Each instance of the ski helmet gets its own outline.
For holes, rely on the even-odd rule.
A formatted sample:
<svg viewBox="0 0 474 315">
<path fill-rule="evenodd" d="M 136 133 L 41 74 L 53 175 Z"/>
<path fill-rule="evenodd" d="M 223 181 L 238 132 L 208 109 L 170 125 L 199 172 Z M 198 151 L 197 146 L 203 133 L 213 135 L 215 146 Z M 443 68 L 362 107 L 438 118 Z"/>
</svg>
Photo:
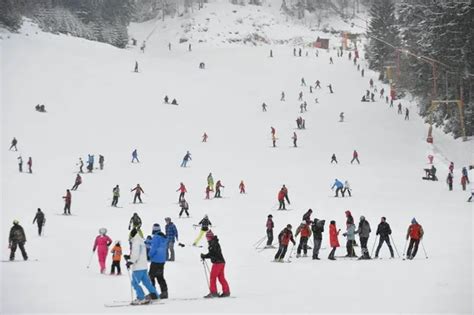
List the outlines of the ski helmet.
<svg viewBox="0 0 474 315">
<path fill-rule="evenodd" d="M 107 229 L 105 228 L 100 228 L 99 230 L 99 234 L 104 235 L 107 233 Z"/>
</svg>

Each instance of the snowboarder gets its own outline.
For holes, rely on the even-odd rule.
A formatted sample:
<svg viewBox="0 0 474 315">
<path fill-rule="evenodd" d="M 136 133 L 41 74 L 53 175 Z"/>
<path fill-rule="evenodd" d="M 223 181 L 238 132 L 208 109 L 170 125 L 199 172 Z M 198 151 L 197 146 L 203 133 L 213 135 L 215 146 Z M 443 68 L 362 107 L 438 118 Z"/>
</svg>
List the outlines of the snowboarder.
<svg viewBox="0 0 474 315">
<path fill-rule="evenodd" d="M 166 217 L 165 220 L 166 223 L 165 228 L 166 236 L 168 240 L 168 246 L 167 261 L 174 261 L 175 259 L 175 254 L 174 247 L 175 241 L 179 243 L 178 232 L 178 231 L 175 224 L 172 222 L 170 217 Z"/>
<path fill-rule="evenodd" d="M 272 247 L 273 237 L 273 230 L 274 226 L 273 217 L 270 213 L 267 217 L 266 227 L 266 231 L 267 239 L 266 248 Z"/>
<path fill-rule="evenodd" d="M 297 136 L 296 132 L 294 132 L 292 137 L 291 138 L 293 141 L 293 145 L 296 149 L 297 145 Z"/>
<path fill-rule="evenodd" d="M 331 165 L 334 161 L 337 165 L 338 164 L 337 159 L 335 154 L 333 153 L 331 157 Z"/>
<path fill-rule="evenodd" d="M 359 234 L 360 244 L 361 242 L 362 256 L 358 259 L 371 259 L 369 252 L 367 248 L 367 245 L 371 230 L 369 222 L 366 220 L 364 216 L 361 216 L 360 219 L 359 223 L 358 228 L 354 233 Z"/>
<path fill-rule="evenodd" d="M 330 84 L 326 87 L 328 87 L 331 94 L 333 94 L 332 84 Z"/>
<path fill-rule="evenodd" d="M 46 221 L 44 213 L 42 212 L 40 208 L 39 207 L 33 221 L 33 225 L 36 221 L 38 228 L 38 234 L 40 237 L 42 233 L 42 229 Z"/>
<path fill-rule="evenodd" d="M 328 257 L 329 260 L 336 260 L 335 257 L 335 252 L 337 248 L 337 247 L 341 246 L 339 244 L 338 237 L 340 230 L 341 229 L 337 230 L 336 225 L 336 223 L 333 219 L 331 222 L 330 220 L 329 231 L 330 247 L 332 247 L 332 249 Z"/>
<path fill-rule="evenodd" d="M 132 159 L 131 163 L 134 163 L 135 160 L 137 163 L 141 163 L 140 162 L 138 158 L 137 148 L 136 150 L 135 148 L 132 152 Z"/>
<path fill-rule="evenodd" d="M 360 162 L 358 158 L 358 153 L 355 149 L 353 152 L 353 157 L 351 161 L 351 165 L 354 161 L 357 161 L 359 165 L 360 163 Z"/>
<path fill-rule="evenodd" d="M 18 160 L 19 172 L 22 172 L 23 170 L 22 168 L 23 164 L 23 160 L 21 156 L 20 156 L 16 159 Z"/>
<path fill-rule="evenodd" d="M 134 72 L 138 73 L 139 71 L 138 66 L 138 62 L 136 61 L 135 63 Z"/>
<path fill-rule="evenodd" d="M 319 256 L 318 258 L 320 247 L 321 247 L 322 237 L 322 232 L 324 232 L 324 228 L 325 220 L 320 220 L 316 218 L 312 221 L 311 229 L 313 233 L 313 241 L 314 245 L 313 249 L 312 258 L 314 260 L 320 260 Z"/>
<path fill-rule="evenodd" d="M 28 171 L 31 175 L 32 171 L 32 159 L 33 158 L 29 157 L 27 163 L 28 169 Z"/>
<path fill-rule="evenodd" d="M 348 224 L 346 228 L 346 232 L 342 234 L 344 235 L 343 236 L 347 237 L 346 246 L 346 250 L 347 252 L 346 257 L 357 257 L 354 250 L 353 246 L 355 241 L 355 232 L 356 228 L 354 224 Z"/>
<path fill-rule="evenodd" d="M 304 221 L 308 224 L 311 224 L 312 220 L 311 221 L 311 216 L 313 212 L 312 209 L 308 209 L 305 213 L 302 218 L 302 221 Z"/>
<path fill-rule="evenodd" d="M 164 103 L 167 104 L 169 104 L 169 98 L 166 94 L 164 98 Z"/>
<path fill-rule="evenodd" d="M 214 182 L 213 178 L 212 173 L 209 173 L 208 177 L 207 178 L 207 184 L 210 190 L 210 191 L 214 191 Z"/>
<path fill-rule="evenodd" d="M 184 211 L 189 219 L 189 212 L 188 214 L 189 206 L 186 200 L 184 198 L 182 199 L 181 200 L 179 204 L 181 208 L 181 209 L 179 213 L 179 218 L 181 218 L 181 214 L 182 215 Z"/>
<path fill-rule="evenodd" d="M 120 196 L 120 190 L 119 185 L 116 185 L 113 189 L 113 198 L 111 206 L 116 207 L 117 207 L 118 200 Z"/>
<path fill-rule="evenodd" d="M 18 220 L 14 220 L 12 228 L 10 230 L 9 239 L 9 243 L 10 255 L 9 260 L 12 261 L 15 259 L 15 254 L 17 247 L 19 247 L 22 254 L 24 261 L 28 260 L 28 256 L 27 254 L 24 246 L 26 242 L 26 238 L 25 233 L 21 225 L 20 225 Z"/>
<path fill-rule="evenodd" d="M 344 192 L 343 187 L 344 189 L 343 183 L 337 179 L 335 179 L 335 182 L 331 188 L 333 191 L 336 186 L 335 197 L 339 197 L 339 192 L 341 192 L 343 198 L 344 196 Z"/>
<path fill-rule="evenodd" d="M 106 270 L 106 264 L 105 266 L 106 259 L 108 252 L 108 248 L 112 243 L 112 241 L 110 237 L 106 235 L 107 233 L 107 229 L 105 228 L 100 228 L 99 231 L 99 235 L 96 237 L 93 248 L 93 252 L 95 252 L 97 248 L 98 257 L 100 268 L 100 273 L 104 274 Z"/>
<path fill-rule="evenodd" d="M 407 108 L 405 108 L 405 118 L 403 119 L 408 120 L 409 120 L 409 109 Z"/>
<path fill-rule="evenodd" d="M 341 112 L 339 116 L 340 118 L 339 122 L 344 122 L 344 112 Z"/>
<path fill-rule="evenodd" d="M 221 198 L 221 188 L 225 188 L 225 185 L 224 187 L 219 179 L 216 183 L 216 191 L 214 197 L 215 198 Z"/>
<path fill-rule="evenodd" d="M 274 258 L 274 261 L 279 262 L 283 262 L 283 260 L 287 251 L 288 245 L 290 241 L 294 244 L 293 245 L 294 247 L 296 243 L 293 237 L 293 234 L 291 230 L 292 228 L 291 224 L 288 224 L 279 234 L 278 236 L 279 246 L 278 250 Z"/>
<path fill-rule="evenodd" d="M 77 190 L 77 189 L 82 183 L 82 178 L 79 173 L 76 176 L 74 185 L 73 186 L 71 189 L 72 191 Z"/>
<path fill-rule="evenodd" d="M 99 166 L 100 170 L 103 170 L 105 159 L 103 155 L 99 155 Z"/>
<path fill-rule="evenodd" d="M 306 86 L 305 79 L 303 78 L 305 77 L 301 78 L 301 86 Z"/>
<path fill-rule="evenodd" d="M 183 158 L 182 162 L 180 166 L 182 167 L 186 167 L 187 164 L 189 160 L 192 160 L 191 155 L 189 151 L 187 151 L 187 152 Z"/>
<path fill-rule="evenodd" d="M 225 277 L 225 262 L 219 242 L 218 237 L 209 230 L 206 234 L 206 238 L 208 242 L 208 253 L 206 254 L 201 253 L 200 257 L 204 262 L 204 259 L 211 259 L 212 265 L 210 275 L 210 280 L 209 285 L 210 293 L 203 297 L 208 298 L 220 297 L 222 298 L 230 296 L 230 291 L 228 283 Z M 222 293 L 219 295 L 217 291 L 216 280 L 218 279 L 222 287 Z"/>
<path fill-rule="evenodd" d="M 346 180 L 344 183 L 344 187 L 343 194 L 345 194 L 346 192 L 350 195 L 348 196 L 351 197 L 351 191 L 352 191 L 350 187 L 350 183 Z"/>
<path fill-rule="evenodd" d="M 453 189 L 453 177 L 452 173 L 448 173 L 448 175 L 446 181 L 448 185 L 449 191 L 452 191 Z"/>
<path fill-rule="evenodd" d="M 148 304 L 150 301 L 158 298 L 158 294 L 156 290 L 153 286 L 147 272 L 148 265 L 147 260 L 146 249 L 143 238 L 135 228 L 130 233 L 131 250 L 130 255 L 124 255 L 127 269 L 132 268 L 132 285 L 136 292 L 137 298 L 130 304 L 135 305 Z M 145 298 L 144 292 L 140 285 L 141 282 L 150 293 Z"/>
<path fill-rule="evenodd" d="M 307 242 L 308 244 L 308 240 L 311 235 L 310 223 L 306 222 L 308 221 L 303 221 L 297 229 L 295 235 L 296 238 L 301 232 L 300 242 L 297 248 L 297 253 L 296 257 L 299 258 L 301 254 L 301 251 L 303 251 L 303 257 L 307 257 L 307 253 L 308 247 Z"/>
<path fill-rule="evenodd" d="M 419 244 L 424 234 L 424 231 L 421 225 L 417 222 L 415 218 L 413 218 L 407 232 L 406 239 L 408 240 L 410 237 L 410 240 L 407 252 L 407 258 L 411 260 L 416 256 L 418 249 Z"/>
<path fill-rule="evenodd" d="M 130 229 L 133 228 L 137 230 L 142 236 L 143 238 L 143 233 L 141 229 L 142 224 L 142 220 L 141 219 L 136 212 L 132 215 L 132 216 L 129 222 L 129 225 L 128 230 L 132 230 Z"/>
<path fill-rule="evenodd" d="M 79 165 L 79 173 L 83 173 L 83 169 L 84 163 L 82 159 L 83 158 L 79 158 L 79 163 L 76 165 Z"/>
<path fill-rule="evenodd" d="M 386 242 L 390 251 L 391 257 L 392 258 L 394 258 L 394 254 L 393 249 L 390 242 L 390 236 L 392 232 L 390 226 L 386 221 L 386 217 L 382 217 L 381 219 L 381 223 L 379 223 L 376 233 L 376 235 L 380 235 L 379 242 L 379 243 L 376 250 L 375 257 L 376 258 L 378 258 L 378 255 L 381 248 L 384 242 Z"/>
<path fill-rule="evenodd" d="M 160 225 L 158 223 L 154 223 L 152 230 L 152 238 L 150 242 L 149 258 L 151 262 L 149 270 L 148 275 L 151 281 L 152 286 L 156 288 L 156 284 L 155 280 L 157 281 L 160 287 L 161 292 L 159 298 L 162 299 L 168 299 L 168 290 L 167 283 L 164 277 L 164 269 L 167 258 L 168 244 L 168 239 L 165 234 L 162 233 Z"/>
<path fill-rule="evenodd" d="M 207 142 L 208 136 L 206 132 L 205 131 L 202 137 L 202 142 Z"/>
<path fill-rule="evenodd" d="M 204 217 L 196 226 L 200 226 L 200 231 L 197 237 L 194 241 L 192 245 L 194 246 L 198 246 L 197 245 L 206 232 L 209 230 L 209 226 L 212 226 L 212 224 L 208 217 L 207 213 Z"/>
<path fill-rule="evenodd" d="M 240 194 L 244 194 L 246 193 L 245 189 L 245 185 L 243 180 L 242 179 L 239 185 L 239 189 L 240 193 L 239 191 Z"/>
<path fill-rule="evenodd" d="M 16 138 L 14 137 L 11 142 L 11 145 L 9 149 L 11 151 L 13 147 L 14 151 L 18 151 L 17 148 L 17 142 L 18 142 Z"/>
<path fill-rule="evenodd" d="M 141 193 L 145 193 L 144 192 L 140 185 L 138 183 L 137 186 L 135 188 L 131 189 L 131 192 L 135 191 L 133 202 L 135 205 L 137 198 L 141 204 L 142 203 L 141 194 Z"/>
<path fill-rule="evenodd" d="M 66 195 L 62 197 L 65 201 L 64 211 L 64 215 L 71 215 L 71 206 L 72 196 L 69 189 L 67 189 L 66 194 Z"/>
<path fill-rule="evenodd" d="M 115 269 L 117 269 L 117 275 L 121 275 L 121 268 L 120 263 L 122 255 L 122 250 L 121 246 L 120 241 L 116 241 L 115 245 L 114 246 L 111 251 L 112 255 L 112 262 L 110 275 L 115 275 Z"/>
<path fill-rule="evenodd" d="M 265 101 L 262 105 L 262 111 L 265 112 L 267 111 L 267 104 L 266 106 Z"/>
<path fill-rule="evenodd" d="M 179 191 L 180 193 L 178 201 L 178 203 L 183 199 L 184 199 L 185 194 L 187 191 L 185 186 L 181 181 L 180 186 L 176 191 L 177 192 Z"/>
<path fill-rule="evenodd" d="M 285 94 L 283 90 L 281 93 L 281 97 L 280 101 L 285 101 Z"/>
</svg>

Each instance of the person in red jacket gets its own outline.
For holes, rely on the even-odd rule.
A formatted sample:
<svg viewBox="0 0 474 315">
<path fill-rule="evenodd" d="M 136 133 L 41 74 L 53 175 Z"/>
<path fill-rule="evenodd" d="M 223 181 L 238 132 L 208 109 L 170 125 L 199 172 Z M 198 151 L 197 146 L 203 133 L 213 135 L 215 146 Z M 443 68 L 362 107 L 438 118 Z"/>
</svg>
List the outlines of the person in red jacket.
<svg viewBox="0 0 474 315">
<path fill-rule="evenodd" d="M 285 188 L 281 188 L 279 192 L 277 197 L 279 202 L 279 206 L 278 210 L 286 210 L 285 201 L 285 197 L 286 193 L 284 189 Z"/>
<path fill-rule="evenodd" d="M 279 262 L 283 262 L 283 260 L 287 251 L 288 245 L 290 241 L 293 243 L 293 246 L 297 243 L 294 241 L 293 234 L 291 230 L 292 228 L 291 224 L 289 224 L 279 233 L 278 237 L 279 243 L 279 248 L 275 256 L 275 260 L 273 261 Z"/>
<path fill-rule="evenodd" d="M 69 189 L 67 189 L 66 194 L 67 195 L 62 197 L 65 201 L 64 211 L 64 215 L 70 215 L 71 213 L 71 201 L 72 197 Z"/>
<path fill-rule="evenodd" d="M 245 185 L 242 179 L 239 185 L 240 194 L 244 194 L 246 193 L 245 189 Z"/>
<path fill-rule="evenodd" d="M 336 248 L 340 246 L 338 239 L 338 237 L 340 230 L 341 229 L 337 230 L 336 226 L 336 222 L 334 220 L 330 221 L 329 229 L 329 233 L 330 245 L 332 248 L 332 249 L 329 255 L 328 259 L 332 260 L 336 260 L 334 256 L 335 254 Z"/>
<path fill-rule="evenodd" d="M 419 244 L 424 234 L 424 232 L 422 226 L 417 222 L 415 218 L 413 218 L 411 222 L 411 224 L 408 229 L 406 239 L 410 238 L 410 240 L 407 252 L 407 258 L 411 260 L 412 259 L 416 256 Z"/>
<path fill-rule="evenodd" d="M 271 214 L 267 216 L 266 228 L 267 240 L 266 248 L 267 247 L 274 247 L 272 246 L 273 238 L 273 233 L 274 223 L 272 219 L 273 217 Z"/>
<path fill-rule="evenodd" d="M 311 235 L 310 223 L 306 222 L 308 221 L 303 221 L 297 229 L 295 235 L 296 237 L 301 233 L 300 241 L 297 249 L 297 253 L 296 257 L 299 258 L 301 254 L 301 251 L 303 251 L 303 257 L 307 257 L 307 253 L 308 247 L 307 242 L 308 244 L 308 240 Z"/>
<path fill-rule="evenodd" d="M 70 189 L 73 190 L 77 190 L 77 189 L 82 182 L 82 179 L 79 173 L 76 176 L 75 182 L 72 188 Z"/>
<path fill-rule="evenodd" d="M 355 149 L 353 152 L 353 159 L 351 160 L 351 164 L 355 161 L 359 162 L 357 163 L 360 164 L 360 162 L 358 158 L 358 153 Z"/>
<path fill-rule="evenodd" d="M 180 193 L 178 201 L 178 203 L 183 199 L 184 199 L 185 194 L 187 191 L 185 186 L 181 181 L 180 186 L 176 191 L 177 192 L 179 191 Z"/>
</svg>

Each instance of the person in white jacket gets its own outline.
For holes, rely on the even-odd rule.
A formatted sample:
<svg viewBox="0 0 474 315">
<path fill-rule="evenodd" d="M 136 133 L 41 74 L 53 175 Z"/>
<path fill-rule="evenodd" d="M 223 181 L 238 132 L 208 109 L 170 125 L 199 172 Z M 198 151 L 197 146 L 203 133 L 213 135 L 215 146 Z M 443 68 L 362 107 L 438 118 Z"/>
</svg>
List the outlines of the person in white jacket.
<svg viewBox="0 0 474 315">
<path fill-rule="evenodd" d="M 347 180 L 344 182 L 344 186 L 343 195 L 347 192 L 349 195 L 350 198 L 351 196 L 351 190 L 349 182 Z"/>
<path fill-rule="evenodd" d="M 151 300 L 155 300 L 159 298 L 157 291 L 151 282 L 147 272 L 148 268 L 146 249 L 146 246 L 143 239 L 137 229 L 133 228 L 130 233 L 131 249 L 130 255 L 125 255 L 124 257 L 127 261 L 126 265 L 128 270 L 132 266 L 132 285 L 136 292 L 137 298 L 130 304 L 137 305 L 150 303 Z M 140 285 L 141 282 L 149 292 L 148 296 L 144 296 L 144 292 Z"/>
</svg>

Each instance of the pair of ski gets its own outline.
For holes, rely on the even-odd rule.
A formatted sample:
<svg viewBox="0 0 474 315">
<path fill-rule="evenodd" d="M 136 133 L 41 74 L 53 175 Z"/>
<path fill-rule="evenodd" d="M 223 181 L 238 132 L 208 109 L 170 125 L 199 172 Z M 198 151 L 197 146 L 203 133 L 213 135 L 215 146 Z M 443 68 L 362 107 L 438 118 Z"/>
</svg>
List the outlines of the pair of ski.
<svg viewBox="0 0 474 315">
<path fill-rule="evenodd" d="M 132 305 L 130 301 L 112 301 L 114 302 L 108 304 L 104 304 L 105 307 L 118 307 L 139 306 L 147 306 L 158 305 L 167 304 L 162 300 L 154 300 L 144 304 L 133 304 Z M 218 299 L 219 300 L 231 298 L 237 298 L 233 296 L 228 296 L 230 297 L 220 298 L 209 298 L 199 297 L 177 298 L 173 298 L 167 299 L 165 300 L 172 301 L 190 301 L 207 300 L 211 300 Z"/>
</svg>

